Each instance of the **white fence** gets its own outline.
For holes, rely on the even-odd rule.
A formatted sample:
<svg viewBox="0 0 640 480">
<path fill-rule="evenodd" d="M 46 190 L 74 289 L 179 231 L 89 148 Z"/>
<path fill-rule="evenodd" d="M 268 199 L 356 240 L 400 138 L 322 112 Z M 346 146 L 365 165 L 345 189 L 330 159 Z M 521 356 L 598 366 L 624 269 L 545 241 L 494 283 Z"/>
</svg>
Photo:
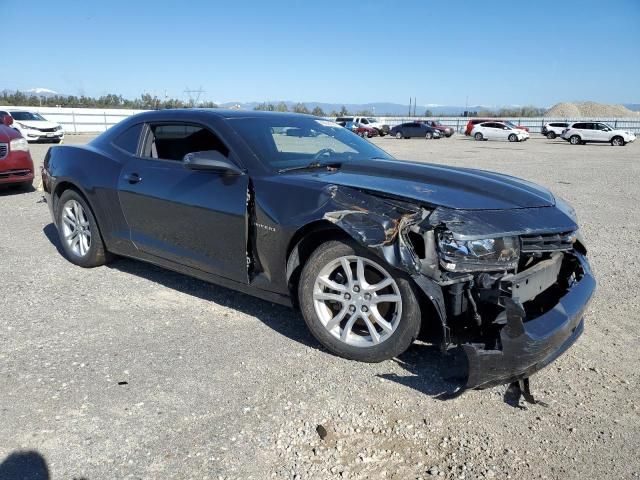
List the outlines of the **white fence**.
<svg viewBox="0 0 640 480">
<path fill-rule="evenodd" d="M 110 109 L 38 107 L 6 107 L 0 106 L 0 110 L 26 110 L 38 112 L 48 120 L 61 124 L 67 134 L 97 133 L 102 132 L 127 117 L 146 110 Z M 537 117 L 510 117 L 502 119 L 511 121 L 516 124 L 529 128 L 531 133 L 539 133 L 544 124 L 550 122 L 597 121 L 606 123 L 614 127 L 640 133 L 640 115 L 635 117 L 621 118 L 553 118 Z M 392 126 L 407 122 L 419 120 L 438 120 L 445 125 L 454 128 L 456 132 L 463 132 L 469 119 L 464 117 L 379 117 L 378 118 L 381 123 Z"/>
<path fill-rule="evenodd" d="M 26 110 L 40 113 L 45 119 L 61 124 L 66 134 L 100 133 L 124 119 L 132 115 L 146 111 L 145 110 L 111 109 L 73 108 L 41 107 L 14 107 L 0 106 L 0 110 Z"/>
</svg>

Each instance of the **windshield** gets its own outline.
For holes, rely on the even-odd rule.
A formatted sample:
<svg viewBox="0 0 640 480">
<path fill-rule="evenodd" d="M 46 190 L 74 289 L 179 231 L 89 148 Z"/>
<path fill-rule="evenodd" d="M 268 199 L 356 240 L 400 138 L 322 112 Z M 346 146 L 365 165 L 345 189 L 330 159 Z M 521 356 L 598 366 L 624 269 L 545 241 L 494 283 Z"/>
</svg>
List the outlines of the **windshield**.
<svg viewBox="0 0 640 480">
<path fill-rule="evenodd" d="M 233 118 L 228 121 L 241 136 L 264 164 L 274 170 L 278 170 L 307 165 L 314 162 L 329 163 L 342 163 L 354 160 L 364 160 L 377 158 L 391 159 L 391 156 L 368 141 L 356 135 L 347 129 L 333 122 L 312 117 L 282 116 L 251 118 Z"/>
<path fill-rule="evenodd" d="M 374 118 L 367 118 L 367 120 L 371 123 L 377 123 L 377 120 Z"/>
<path fill-rule="evenodd" d="M 509 121 L 505 121 L 504 124 L 514 129 L 520 128 L 518 126 L 513 123 Z"/>
<path fill-rule="evenodd" d="M 28 112 L 24 111 L 12 111 L 10 113 L 14 120 L 19 121 L 45 121 L 45 119 L 37 113 Z"/>
</svg>

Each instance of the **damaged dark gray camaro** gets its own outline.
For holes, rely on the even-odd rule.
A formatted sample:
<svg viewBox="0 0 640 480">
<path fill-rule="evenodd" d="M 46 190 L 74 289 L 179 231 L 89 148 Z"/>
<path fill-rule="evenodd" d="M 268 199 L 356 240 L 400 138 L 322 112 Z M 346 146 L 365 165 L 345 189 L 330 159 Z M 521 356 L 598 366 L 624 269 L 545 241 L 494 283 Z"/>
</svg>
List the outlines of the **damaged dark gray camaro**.
<svg viewBox="0 0 640 480">
<path fill-rule="evenodd" d="M 543 188 L 509 176 L 477 170 L 398 161 L 364 139 L 331 122 L 304 115 L 215 110 L 168 110 L 145 113 L 128 118 L 85 146 L 61 146 L 50 148 L 42 171 L 49 206 L 67 258 L 78 266 L 91 267 L 103 264 L 114 255 L 133 257 L 275 302 L 299 307 L 312 334 L 329 350 L 344 357 L 362 361 L 382 361 L 403 353 L 419 335 L 440 345 L 443 352 L 455 347 L 463 348 L 468 359 L 468 387 L 483 388 L 525 379 L 560 356 L 583 332 L 583 313 L 596 287 L 572 207 Z"/>
</svg>

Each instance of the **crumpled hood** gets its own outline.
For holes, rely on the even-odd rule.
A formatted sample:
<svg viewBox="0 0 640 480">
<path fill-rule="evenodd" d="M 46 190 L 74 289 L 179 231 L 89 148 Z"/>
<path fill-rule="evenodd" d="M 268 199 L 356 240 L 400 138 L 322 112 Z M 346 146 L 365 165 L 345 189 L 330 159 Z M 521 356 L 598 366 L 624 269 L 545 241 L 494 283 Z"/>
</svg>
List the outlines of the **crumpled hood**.
<svg viewBox="0 0 640 480">
<path fill-rule="evenodd" d="M 340 170 L 332 173 L 311 172 L 303 175 L 309 179 L 323 182 L 379 192 L 414 200 L 429 205 L 446 207 L 453 209 L 475 210 L 547 207 L 555 205 L 555 199 L 549 191 L 530 182 L 506 175 L 479 170 L 422 163 L 393 160 L 344 162 Z"/>
</svg>

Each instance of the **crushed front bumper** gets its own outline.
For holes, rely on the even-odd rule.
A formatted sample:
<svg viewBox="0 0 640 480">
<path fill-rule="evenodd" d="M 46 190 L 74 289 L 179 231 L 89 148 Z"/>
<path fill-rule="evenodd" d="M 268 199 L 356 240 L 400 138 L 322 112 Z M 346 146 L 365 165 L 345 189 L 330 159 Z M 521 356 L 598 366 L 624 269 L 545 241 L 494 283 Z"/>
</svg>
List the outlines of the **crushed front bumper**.
<svg viewBox="0 0 640 480">
<path fill-rule="evenodd" d="M 568 349 L 584 331 L 583 314 L 596 288 L 596 282 L 586 258 L 582 256 L 578 256 L 583 273 L 582 278 L 571 286 L 569 290 L 550 311 L 534 319 L 525 322 L 525 311 L 519 302 L 507 298 L 506 307 L 507 321 L 500 333 L 502 350 L 488 350 L 477 344 L 467 344 L 463 346 L 468 362 L 468 373 L 467 388 L 486 388 L 509 383 L 526 378 L 551 363 Z"/>
</svg>

